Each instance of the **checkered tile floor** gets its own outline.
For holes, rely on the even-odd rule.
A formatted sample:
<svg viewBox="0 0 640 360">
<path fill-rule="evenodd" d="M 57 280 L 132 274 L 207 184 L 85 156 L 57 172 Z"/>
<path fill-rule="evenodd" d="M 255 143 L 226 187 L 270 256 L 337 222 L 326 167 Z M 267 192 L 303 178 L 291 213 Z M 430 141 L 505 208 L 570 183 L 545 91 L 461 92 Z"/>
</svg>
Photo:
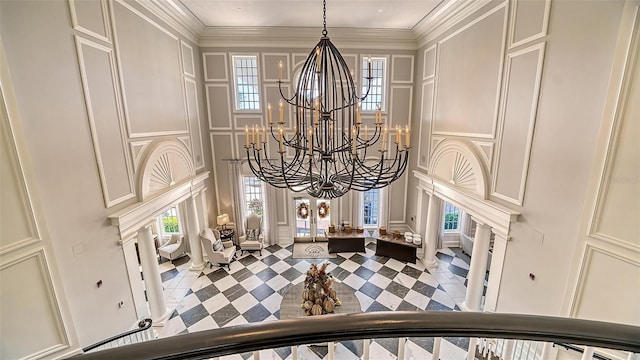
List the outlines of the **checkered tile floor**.
<svg viewBox="0 0 640 360">
<path fill-rule="evenodd" d="M 330 262 L 329 270 L 335 279 L 353 288 L 364 312 L 396 310 L 459 310 L 457 304 L 464 301 L 466 277 L 469 267 L 469 258 L 457 249 L 443 249 L 437 253 L 439 268 L 428 272 L 421 263 L 409 264 L 385 257 L 375 256 L 375 241 L 367 244 L 365 253 L 339 253 L 336 259 L 316 260 L 292 258 L 292 245 L 287 246 L 273 245 L 263 250 L 262 257 L 257 253 L 246 254 L 238 260 L 231 263 L 230 270 L 208 266 L 200 273 L 188 271 L 189 257 L 159 264 L 167 304 L 176 308 L 167 324 L 156 331 L 160 337 L 242 324 L 279 319 L 279 308 L 282 296 L 290 286 L 302 282 L 311 262 Z M 392 359 L 397 356 L 398 339 L 375 339 L 370 342 L 370 359 Z M 404 352 L 407 359 L 429 358 L 433 345 L 433 338 L 409 338 Z M 441 359 L 464 359 L 469 340 L 462 338 L 446 338 L 441 347 Z M 355 359 L 362 356 L 363 341 L 349 341 L 336 344 L 336 359 Z M 311 346 L 301 346 L 298 351 L 298 359 L 324 359 L 327 354 L 327 347 Z M 261 351 L 260 359 L 286 359 L 292 357 L 290 348 Z M 225 357 L 223 359 L 249 359 L 254 355 L 249 353 Z"/>
</svg>

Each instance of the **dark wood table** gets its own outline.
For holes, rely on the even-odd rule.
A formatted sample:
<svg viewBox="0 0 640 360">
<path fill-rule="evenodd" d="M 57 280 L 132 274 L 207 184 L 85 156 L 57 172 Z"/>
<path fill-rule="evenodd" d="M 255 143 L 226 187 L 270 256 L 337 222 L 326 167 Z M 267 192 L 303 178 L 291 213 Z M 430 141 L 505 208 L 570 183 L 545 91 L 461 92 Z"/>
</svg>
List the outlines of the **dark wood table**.
<svg viewBox="0 0 640 360">
<path fill-rule="evenodd" d="M 281 302 L 280 309 L 280 320 L 301 317 L 306 317 L 305 310 L 301 307 L 302 303 L 302 292 L 304 288 L 304 282 L 293 286 L 286 290 Z M 333 287 L 342 305 L 336 306 L 334 310 L 334 314 L 358 313 L 362 311 L 360 303 L 358 299 L 355 295 L 355 291 L 350 287 L 342 283 L 334 282 Z"/>
<path fill-rule="evenodd" d="M 358 234 L 355 230 L 350 233 L 340 232 L 331 233 L 327 232 L 326 235 L 328 242 L 328 253 L 351 252 L 365 252 L 365 239 L 370 236 L 366 232 Z"/>
<path fill-rule="evenodd" d="M 399 238 L 394 238 L 393 235 L 385 235 L 383 236 L 376 236 L 377 241 L 376 250 L 376 255 L 388 257 L 407 262 L 416 263 L 417 253 L 417 249 L 421 245 L 416 245 L 411 242 L 406 242 L 404 236 L 401 235 Z"/>
</svg>

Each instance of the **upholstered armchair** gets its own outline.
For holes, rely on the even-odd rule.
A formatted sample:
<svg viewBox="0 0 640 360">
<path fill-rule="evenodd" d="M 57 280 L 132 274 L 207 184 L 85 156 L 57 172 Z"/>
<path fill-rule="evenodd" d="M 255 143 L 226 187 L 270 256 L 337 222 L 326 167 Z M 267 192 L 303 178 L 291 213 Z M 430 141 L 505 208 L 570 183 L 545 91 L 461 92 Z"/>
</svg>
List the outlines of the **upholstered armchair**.
<svg viewBox="0 0 640 360">
<path fill-rule="evenodd" d="M 184 255 L 186 250 L 186 244 L 184 240 L 184 236 L 181 234 L 172 234 L 170 240 L 162 246 L 158 248 L 158 252 L 160 256 L 168 259 L 173 260 Z"/>
<path fill-rule="evenodd" d="M 212 229 L 203 229 L 200 233 L 200 239 L 206 253 L 211 268 L 214 263 L 219 265 L 221 267 L 225 265 L 230 269 L 229 265 L 234 259 L 236 251 L 236 246 L 230 241 L 221 242 L 220 238 L 220 234 L 218 230 Z"/>
<path fill-rule="evenodd" d="M 254 214 L 250 214 L 246 220 L 245 235 L 239 237 L 239 243 L 240 249 L 244 254 L 244 251 L 259 251 L 262 256 L 262 250 L 264 246 L 264 235 L 262 229 L 262 217 L 258 215 Z"/>
</svg>

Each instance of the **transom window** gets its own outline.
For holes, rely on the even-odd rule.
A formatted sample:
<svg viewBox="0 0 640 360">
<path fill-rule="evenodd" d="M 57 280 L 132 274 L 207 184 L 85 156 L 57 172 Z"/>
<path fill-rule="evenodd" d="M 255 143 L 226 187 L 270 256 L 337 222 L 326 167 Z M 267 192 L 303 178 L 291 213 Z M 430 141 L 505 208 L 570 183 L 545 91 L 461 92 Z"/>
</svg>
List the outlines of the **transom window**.
<svg viewBox="0 0 640 360">
<path fill-rule="evenodd" d="M 244 176 L 243 179 L 244 194 L 245 206 L 245 212 L 248 216 L 250 214 L 263 215 L 264 203 L 264 189 L 263 182 L 256 177 L 252 176 Z"/>
<path fill-rule="evenodd" d="M 455 206 L 447 202 L 445 204 L 445 208 L 444 229 L 445 231 L 450 230 L 459 230 L 459 209 Z"/>
<path fill-rule="evenodd" d="M 258 77 L 258 73 L 257 56 L 233 56 L 234 75 L 236 99 L 235 108 L 237 110 L 260 110 L 260 99 Z"/>
<path fill-rule="evenodd" d="M 385 78 L 386 58 L 379 58 L 371 57 L 371 74 L 372 78 L 369 92 L 367 96 L 361 104 L 362 111 L 374 111 L 379 108 L 383 110 L 385 109 L 385 100 L 384 102 L 385 95 L 384 91 L 385 87 Z M 369 81 L 367 78 L 368 74 L 369 58 L 364 56 L 362 63 L 362 95 L 366 94 Z"/>
<path fill-rule="evenodd" d="M 372 190 L 365 191 L 363 195 L 364 202 L 363 205 L 363 212 L 364 216 L 363 221 L 363 225 L 366 227 L 377 227 L 379 222 L 380 189 L 370 189 Z"/>
<path fill-rule="evenodd" d="M 161 219 L 162 229 L 165 234 L 179 233 L 180 231 L 178 216 L 178 213 L 176 207 L 172 207 L 166 211 L 161 215 Z"/>
</svg>

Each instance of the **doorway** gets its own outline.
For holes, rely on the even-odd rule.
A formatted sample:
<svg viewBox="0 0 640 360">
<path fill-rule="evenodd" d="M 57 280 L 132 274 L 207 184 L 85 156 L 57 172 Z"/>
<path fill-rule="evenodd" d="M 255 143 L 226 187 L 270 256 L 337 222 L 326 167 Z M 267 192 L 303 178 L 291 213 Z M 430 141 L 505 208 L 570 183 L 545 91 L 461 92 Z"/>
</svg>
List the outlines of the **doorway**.
<svg viewBox="0 0 640 360">
<path fill-rule="evenodd" d="M 326 233 L 331 223 L 331 205 L 329 199 L 319 199 L 307 197 L 294 197 L 295 227 L 294 242 L 310 242 L 321 241 L 326 239 Z"/>
</svg>

